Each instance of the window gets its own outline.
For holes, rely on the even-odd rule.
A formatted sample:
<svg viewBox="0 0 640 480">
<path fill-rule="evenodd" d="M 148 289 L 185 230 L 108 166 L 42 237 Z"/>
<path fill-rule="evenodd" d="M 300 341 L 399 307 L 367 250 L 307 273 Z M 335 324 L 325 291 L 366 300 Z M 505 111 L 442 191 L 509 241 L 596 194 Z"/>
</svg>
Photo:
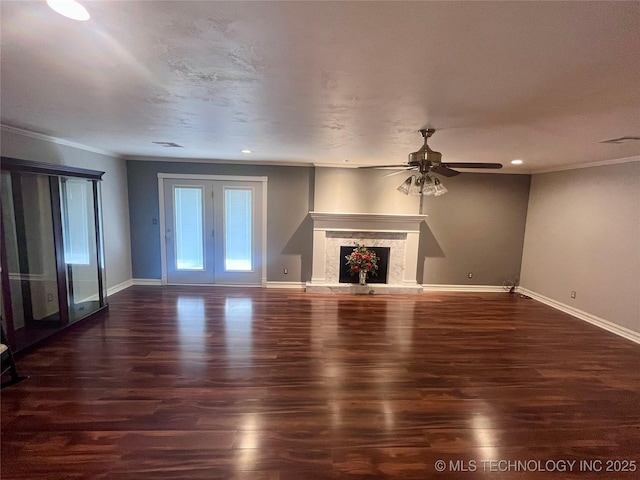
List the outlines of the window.
<svg viewBox="0 0 640 480">
<path fill-rule="evenodd" d="M 252 189 L 229 188 L 225 188 L 224 197 L 225 223 L 224 227 L 225 253 L 225 271 L 252 271 L 252 265 Z"/>
</svg>

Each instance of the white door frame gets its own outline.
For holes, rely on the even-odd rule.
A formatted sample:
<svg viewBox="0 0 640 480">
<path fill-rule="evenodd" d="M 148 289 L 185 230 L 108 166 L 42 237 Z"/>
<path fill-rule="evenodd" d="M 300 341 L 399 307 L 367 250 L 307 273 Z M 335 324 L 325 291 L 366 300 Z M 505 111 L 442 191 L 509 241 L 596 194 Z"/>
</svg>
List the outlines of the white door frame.
<svg viewBox="0 0 640 480">
<path fill-rule="evenodd" d="M 167 285 L 167 270 L 166 253 L 165 228 L 164 179 L 210 180 L 227 181 L 237 181 L 262 182 L 262 226 L 262 272 L 261 285 L 265 289 L 267 280 L 267 191 L 268 177 L 264 176 L 245 176 L 190 174 L 158 173 L 159 213 L 161 256 L 161 269 L 162 273 L 161 282 L 162 285 Z"/>
</svg>

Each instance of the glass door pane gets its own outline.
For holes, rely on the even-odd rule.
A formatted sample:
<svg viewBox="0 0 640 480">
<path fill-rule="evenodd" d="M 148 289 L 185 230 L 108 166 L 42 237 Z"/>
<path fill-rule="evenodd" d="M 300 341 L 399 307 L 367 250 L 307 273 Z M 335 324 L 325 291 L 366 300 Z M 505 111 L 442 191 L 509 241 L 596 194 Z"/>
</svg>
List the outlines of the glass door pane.
<svg viewBox="0 0 640 480">
<path fill-rule="evenodd" d="M 63 232 L 64 256 L 67 274 L 68 291 L 69 317 L 70 322 L 77 321 L 100 308 L 98 258 L 94 211 L 93 181 L 84 179 L 61 177 L 60 182 L 60 197 Z"/>
<path fill-rule="evenodd" d="M 1 178 L 2 227 L 5 243 L 13 325 L 17 347 L 21 348 L 49 335 L 54 330 L 58 328 L 61 322 L 59 307 L 51 208 L 51 195 L 48 176 L 42 175 L 3 172 Z"/>
<path fill-rule="evenodd" d="M 225 243 L 225 271 L 252 271 L 252 189 L 229 188 L 225 188 L 224 209 L 225 207 L 225 225 L 224 229 Z"/>
<path fill-rule="evenodd" d="M 261 285 L 264 280 L 263 276 L 264 270 L 262 251 L 265 240 L 263 221 L 266 205 L 263 205 L 263 195 L 265 187 L 261 181 L 216 179 L 213 183 L 215 210 L 215 271 L 216 283 L 234 285 Z"/>
<path fill-rule="evenodd" d="M 87 317 L 106 306 L 103 243 L 100 231 L 101 219 L 95 208 L 99 201 L 101 172 L 2 157 L 0 188 L 2 217 L 0 240 L 2 244 L 3 323 L 14 351 L 19 351 L 65 328 L 71 322 Z"/>
<path fill-rule="evenodd" d="M 214 284 L 213 221 L 213 183 L 209 180 L 181 179 L 165 178 L 162 184 L 163 194 L 164 241 L 164 256 L 166 279 L 167 283 L 174 284 Z"/>
<path fill-rule="evenodd" d="M 175 220 L 175 250 L 176 266 L 178 270 L 204 270 L 203 227 L 203 189 L 199 187 L 174 187 Z"/>
</svg>

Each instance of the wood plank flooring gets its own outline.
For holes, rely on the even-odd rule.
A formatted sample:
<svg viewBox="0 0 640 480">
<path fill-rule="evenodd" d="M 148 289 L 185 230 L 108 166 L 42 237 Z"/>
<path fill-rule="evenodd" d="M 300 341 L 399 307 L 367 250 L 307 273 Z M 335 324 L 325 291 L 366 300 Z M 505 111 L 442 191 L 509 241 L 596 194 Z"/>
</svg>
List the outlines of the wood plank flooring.
<svg viewBox="0 0 640 480">
<path fill-rule="evenodd" d="M 505 294 L 426 294 L 422 296 L 359 296 L 312 294 L 298 291 L 199 287 L 132 287 L 110 298 L 110 310 L 103 320 L 83 325 L 20 359 L 17 365 L 30 379 L 1 391 L 1 479 L 110 479 L 228 479 L 285 480 L 398 478 L 403 479 L 453 478 L 458 479 L 640 479 L 640 346 L 531 300 Z M 613 461 L 636 461 L 635 471 L 619 472 L 625 465 Z M 444 460 L 444 472 L 437 471 L 437 460 Z"/>
</svg>

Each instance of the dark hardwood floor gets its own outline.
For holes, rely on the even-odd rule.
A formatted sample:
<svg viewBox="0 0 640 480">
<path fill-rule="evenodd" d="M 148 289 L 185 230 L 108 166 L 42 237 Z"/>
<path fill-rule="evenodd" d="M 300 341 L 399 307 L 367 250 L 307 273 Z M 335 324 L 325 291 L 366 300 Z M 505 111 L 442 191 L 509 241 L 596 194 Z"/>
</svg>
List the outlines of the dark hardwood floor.
<svg viewBox="0 0 640 480">
<path fill-rule="evenodd" d="M 418 297 L 325 295 L 283 290 L 168 287 L 132 287 L 110 298 L 110 311 L 103 320 L 80 326 L 19 360 L 19 370 L 30 378 L 1 392 L 1 479 L 218 479 L 287 480 L 391 478 L 520 479 L 640 479 L 640 465 L 630 466 L 640 460 L 640 346 L 529 299 L 503 294 L 427 294 Z M 438 460 L 444 460 L 444 473 L 437 472 Z"/>
</svg>

